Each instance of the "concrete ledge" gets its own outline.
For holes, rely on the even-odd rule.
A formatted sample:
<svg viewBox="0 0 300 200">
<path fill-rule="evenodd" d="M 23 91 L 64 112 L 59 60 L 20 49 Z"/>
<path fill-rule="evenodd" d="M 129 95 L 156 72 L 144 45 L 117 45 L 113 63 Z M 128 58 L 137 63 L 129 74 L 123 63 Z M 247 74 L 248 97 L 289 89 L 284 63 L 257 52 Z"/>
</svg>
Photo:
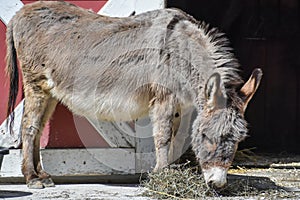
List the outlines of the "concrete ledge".
<svg viewBox="0 0 300 200">
<path fill-rule="evenodd" d="M 105 183 L 110 182 L 123 183 L 124 181 L 135 182 L 138 180 L 139 175 L 135 175 L 135 153 L 134 149 L 128 148 L 92 148 L 90 149 L 45 149 L 41 150 L 42 162 L 45 170 L 52 175 L 54 180 L 63 183 L 68 182 L 72 183 L 93 182 L 101 182 Z M 25 182 L 21 172 L 22 154 L 20 149 L 11 149 L 9 154 L 3 158 L 2 167 L 0 174 L 0 182 L 5 182 L 16 183 Z"/>
</svg>

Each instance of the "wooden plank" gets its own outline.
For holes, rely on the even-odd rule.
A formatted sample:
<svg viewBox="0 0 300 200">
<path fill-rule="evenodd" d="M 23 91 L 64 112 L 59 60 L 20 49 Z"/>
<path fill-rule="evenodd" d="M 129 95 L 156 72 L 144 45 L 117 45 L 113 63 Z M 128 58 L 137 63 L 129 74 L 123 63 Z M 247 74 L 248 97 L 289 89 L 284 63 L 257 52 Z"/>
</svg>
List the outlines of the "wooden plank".
<svg viewBox="0 0 300 200">
<path fill-rule="evenodd" d="M 105 140 L 86 118 L 75 115 L 68 110 L 64 105 L 59 104 L 56 109 L 49 124 L 50 130 L 50 134 L 45 134 L 46 130 L 44 130 L 41 140 L 41 147 L 52 148 L 110 148 L 109 144 Z M 65 139 L 67 138 L 73 138 L 71 139 Z"/>
<path fill-rule="evenodd" d="M 135 139 L 135 133 L 131 128 L 126 122 L 108 122 L 87 118 L 87 119 L 98 132 L 105 140 L 111 147 L 134 147 Z"/>
<path fill-rule="evenodd" d="M 4 121 L 0 126 L 0 146 L 5 147 L 13 147 L 18 148 L 21 143 L 21 133 L 20 129 L 23 111 L 23 108 L 24 100 L 22 100 L 15 109 L 14 123 L 12 129 L 12 135 L 10 132 L 10 128 L 11 127 L 7 126 L 7 122 L 9 125 L 11 117 L 10 119 L 10 117 L 5 120 Z"/>
<path fill-rule="evenodd" d="M 10 1 L 4 0 L 0 0 L 0 17 L 3 22 L 3 23 L 8 24 L 9 20 L 12 18 L 15 13 L 23 7 L 23 3 L 19 0 L 8 0 Z"/>
<path fill-rule="evenodd" d="M 45 170 L 54 176 L 75 176 L 94 175 L 131 174 L 135 174 L 135 158 L 134 149 L 126 148 L 113 148 L 109 149 L 105 148 L 91 148 L 89 149 L 45 149 L 41 150 L 42 159 L 42 163 Z M 22 155 L 21 150 L 17 149 L 11 149 L 8 155 L 4 156 L 2 166 L 0 173 L 0 177 L 23 177 L 21 171 Z"/>
<path fill-rule="evenodd" d="M 152 131 L 152 125 L 150 120 L 148 116 L 144 118 L 138 119 L 135 124 L 135 129 L 137 133 L 135 148 L 136 148 L 136 171 L 137 173 L 151 171 L 155 166 L 155 157 L 156 159 L 155 153 L 155 149 Z"/>
<path fill-rule="evenodd" d="M 103 7 L 98 13 L 98 14 L 110 16 L 115 17 L 126 17 L 130 15 L 134 12 L 136 14 L 165 7 L 165 3 L 164 0 L 153 0 L 149 1 L 133 0 L 109 0 Z"/>
</svg>

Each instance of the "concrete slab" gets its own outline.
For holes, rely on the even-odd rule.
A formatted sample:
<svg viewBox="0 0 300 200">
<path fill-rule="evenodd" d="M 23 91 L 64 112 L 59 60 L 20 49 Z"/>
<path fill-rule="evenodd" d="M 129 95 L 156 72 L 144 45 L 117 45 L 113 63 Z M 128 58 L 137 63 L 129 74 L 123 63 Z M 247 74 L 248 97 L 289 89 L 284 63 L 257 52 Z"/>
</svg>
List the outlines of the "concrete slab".
<svg viewBox="0 0 300 200">
<path fill-rule="evenodd" d="M 151 198 L 139 196 L 143 193 L 144 189 L 136 185 L 119 185 L 97 184 L 70 184 L 56 185 L 55 187 L 42 189 L 40 190 L 28 189 L 25 184 L 17 185 L 19 184 L 2 184 L 0 187 L 0 199 L 19 200 L 24 200 L 28 199 L 33 200 L 40 200 L 44 199 L 51 200 L 51 199 L 60 200 L 70 199 L 75 200 L 83 200 L 87 199 L 91 200 L 93 199 L 102 200 L 151 200 Z"/>
</svg>

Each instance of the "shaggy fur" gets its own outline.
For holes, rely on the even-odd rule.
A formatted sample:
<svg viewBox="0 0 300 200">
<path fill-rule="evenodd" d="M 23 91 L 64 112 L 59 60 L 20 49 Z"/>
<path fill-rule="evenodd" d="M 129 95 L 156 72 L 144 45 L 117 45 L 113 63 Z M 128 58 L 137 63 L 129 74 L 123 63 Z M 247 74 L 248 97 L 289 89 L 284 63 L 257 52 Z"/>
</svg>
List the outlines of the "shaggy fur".
<svg viewBox="0 0 300 200">
<path fill-rule="evenodd" d="M 64 103 L 74 114 L 105 120 L 129 120 L 138 118 L 150 112 L 153 128 L 157 159 L 156 170 L 168 165 L 167 160 L 168 145 L 171 136 L 174 114 L 179 106 L 183 109 L 190 106 L 195 106 L 198 112 L 193 131 L 193 146 L 200 163 L 205 163 L 205 168 L 212 163 L 229 166 L 238 142 L 245 136 L 246 124 L 243 119 L 244 109 L 258 86 L 261 75 L 260 69 L 249 80 L 243 90 L 237 91 L 242 81 L 238 74 L 238 63 L 231 52 L 226 38 L 215 29 L 209 29 L 204 23 L 200 23 L 180 10 L 172 9 L 156 10 L 125 18 L 114 18 L 98 15 L 65 2 L 49 2 L 45 1 L 26 5 L 15 15 L 7 26 L 7 71 L 11 79 L 11 86 L 8 113 L 13 110 L 17 92 L 18 74 L 16 57 L 18 58 L 23 77 L 25 100 L 25 107 L 22 124 L 23 152 L 24 160 L 21 168 L 29 187 L 36 188 L 53 185 L 49 175 L 41 169 L 39 157 L 39 138 L 45 123 L 50 118 L 58 101 Z"/>
</svg>

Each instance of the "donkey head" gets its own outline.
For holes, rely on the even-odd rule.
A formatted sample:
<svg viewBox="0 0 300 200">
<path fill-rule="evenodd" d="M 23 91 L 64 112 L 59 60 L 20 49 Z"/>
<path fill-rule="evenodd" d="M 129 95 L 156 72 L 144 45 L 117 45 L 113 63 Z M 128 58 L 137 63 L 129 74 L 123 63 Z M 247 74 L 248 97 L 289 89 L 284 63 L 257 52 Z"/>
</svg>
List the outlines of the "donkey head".
<svg viewBox="0 0 300 200">
<path fill-rule="evenodd" d="M 225 93 L 225 87 L 218 73 L 213 74 L 206 83 L 205 92 L 205 105 L 203 110 L 196 119 L 193 126 L 193 146 L 197 159 L 199 160 L 206 183 L 211 187 L 218 188 L 223 187 L 226 183 L 227 171 L 231 164 L 238 146 L 238 143 L 246 137 L 247 133 L 247 124 L 244 118 L 244 113 L 248 103 L 257 89 L 259 85 L 262 75 L 262 71 L 259 69 L 255 69 L 249 79 L 239 91 L 229 92 Z"/>
</svg>

